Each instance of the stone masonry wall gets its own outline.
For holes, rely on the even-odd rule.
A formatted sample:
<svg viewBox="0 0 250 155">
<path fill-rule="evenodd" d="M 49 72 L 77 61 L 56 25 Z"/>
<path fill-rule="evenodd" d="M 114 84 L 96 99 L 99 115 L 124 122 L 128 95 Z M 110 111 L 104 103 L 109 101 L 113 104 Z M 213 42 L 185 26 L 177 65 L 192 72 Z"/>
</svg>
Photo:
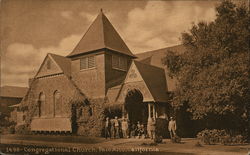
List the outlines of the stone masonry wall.
<svg viewBox="0 0 250 155">
<path fill-rule="evenodd" d="M 108 52 L 106 52 L 105 55 L 105 73 L 106 91 L 111 87 L 115 86 L 111 84 L 110 86 L 109 82 L 112 81 L 113 81 L 122 77 L 126 76 L 128 70 L 131 63 L 131 58 L 130 58 L 127 56 L 126 56 L 119 54 L 119 56 L 121 56 L 127 59 L 127 70 L 125 71 L 117 69 L 114 69 L 112 66 L 112 55 L 114 55 L 114 53 Z M 118 55 L 117 53 L 116 55 Z"/>
<path fill-rule="evenodd" d="M 28 126 L 29 126 L 33 117 L 39 117 L 38 112 L 39 105 L 38 107 L 39 94 L 42 92 L 45 94 L 45 103 L 47 112 L 45 117 L 48 118 L 53 118 L 54 116 L 53 112 L 54 108 L 54 93 L 55 91 L 59 91 L 61 95 L 61 105 L 62 109 L 61 113 L 61 117 L 64 117 L 71 118 L 71 102 L 77 92 L 73 85 L 65 75 L 57 75 L 59 76 L 54 76 L 37 79 L 33 82 L 31 87 L 27 98 L 23 101 L 24 103 L 28 108 L 28 112 L 26 118 L 26 122 Z"/>
<path fill-rule="evenodd" d="M 91 136 L 100 137 L 102 134 L 104 118 L 104 106 L 106 102 L 105 98 L 100 98 L 98 99 L 90 99 L 88 104 L 83 107 L 79 108 L 77 112 L 77 126 L 78 126 L 77 130 L 77 134 L 80 135 L 87 136 Z"/>
<path fill-rule="evenodd" d="M 73 80 L 81 91 L 87 96 L 91 98 L 100 98 L 105 97 L 105 81 L 104 58 L 104 54 L 94 54 L 93 52 L 93 54 L 81 56 L 76 58 L 73 60 L 72 61 L 71 67 L 72 71 L 72 78 Z M 95 60 L 96 66 L 95 68 L 80 70 L 80 59 L 86 56 L 95 56 Z"/>
</svg>

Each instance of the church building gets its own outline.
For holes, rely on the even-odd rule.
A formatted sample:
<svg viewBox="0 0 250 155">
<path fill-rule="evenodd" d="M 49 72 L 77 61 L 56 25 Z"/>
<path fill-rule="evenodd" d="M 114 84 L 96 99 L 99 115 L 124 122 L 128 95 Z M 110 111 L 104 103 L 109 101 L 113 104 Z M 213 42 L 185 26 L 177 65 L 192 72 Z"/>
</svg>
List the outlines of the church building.
<svg viewBox="0 0 250 155">
<path fill-rule="evenodd" d="M 113 118 L 116 116 L 119 118 L 126 118 L 130 120 L 130 123 L 136 123 L 139 121 L 145 125 L 152 118 L 160 122 L 167 122 L 169 115 L 169 110 L 170 106 L 169 102 L 168 77 L 165 68 L 153 65 L 147 61 L 153 58 L 152 55 L 145 57 L 141 57 L 133 54 L 102 11 L 98 15 L 71 53 L 66 56 L 62 56 L 51 53 L 47 54 L 38 71 L 30 83 L 29 90 L 18 107 L 19 111 L 23 111 L 26 116 L 25 124 L 31 132 L 44 133 L 75 133 L 79 135 L 96 136 L 101 136 L 103 131 L 103 123 L 106 117 Z M 159 58 L 158 62 L 162 61 Z"/>
</svg>

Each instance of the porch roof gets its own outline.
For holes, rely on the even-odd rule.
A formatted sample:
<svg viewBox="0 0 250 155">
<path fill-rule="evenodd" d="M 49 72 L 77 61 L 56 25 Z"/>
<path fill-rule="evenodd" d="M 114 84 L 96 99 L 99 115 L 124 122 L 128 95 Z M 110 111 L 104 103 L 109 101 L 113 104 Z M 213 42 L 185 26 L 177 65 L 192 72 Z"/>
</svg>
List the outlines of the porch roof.
<svg viewBox="0 0 250 155">
<path fill-rule="evenodd" d="M 155 102 L 167 102 L 168 100 L 167 90 L 166 85 L 166 80 L 165 73 L 164 69 L 150 65 L 146 64 L 136 61 L 134 61 L 135 64 L 143 79 L 152 96 L 153 97 Z"/>
</svg>

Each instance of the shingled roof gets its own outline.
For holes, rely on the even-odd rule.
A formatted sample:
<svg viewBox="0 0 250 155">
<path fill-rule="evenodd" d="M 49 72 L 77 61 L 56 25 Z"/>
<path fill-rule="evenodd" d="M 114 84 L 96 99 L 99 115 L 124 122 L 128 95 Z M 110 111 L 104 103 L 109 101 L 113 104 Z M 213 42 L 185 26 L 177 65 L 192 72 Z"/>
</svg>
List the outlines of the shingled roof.
<svg viewBox="0 0 250 155">
<path fill-rule="evenodd" d="M 54 60 L 61 69 L 63 70 L 64 74 L 68 75 L 68 77 L 71 73 L 71 60 L 68 58 L 58 55 L 50 53 L 49 54 Z"/>
<path fill-rule="evenodd" d="M 11 86 L 4 86 L 0 88 L 0 96 L 3 97 L 8 97 L 19 98 L 23 98 L 25 95 L 28 89 L 27 87 L 23 87 Z"/>
<path fill-rule="evenodd" d="M 102 10 L 97 17 L 88 29 L 87 31 L 74 49 L 74 50 L 67 56 L 70 57 L 90 52 L 92 51 L 101 49 L 106 48 L 132 57 L 136 57 L 134 55 L 129 49 L 118 33 L 107 18 L 103 13 Z"/>
<path fill-rule="evenodd" d="M 135 56 L 137 56 L 137 60 L 143 63 L 151 65 L 165 69 L 167 78 L 166 76 L 167 81 L 168 91 L 175 91 L 176 89 L 177 79 L 174 77 L 172 78 L 168 76 L 167 72 L 168 72 L 167 68 L 163 65 L 162 60 L 166 55 L 166 54 L 168 51 L 172 51 L 178 54 L 182 54 L 186 50 L 184 46 L 185 45 L 176 45 L 178 46 L 174 46 L 160 49 L 146 52 L 140 53 Z"/>
<path fill-rule="evenodd" d="M 151 51 L 144 52 L 142 53 L 136 54 L 137 58 L 138 61 L 155 66 L 162 68 L 164 68 L 164 64 L 163 66 L 161 59 L 165 57 L 167 52 L 170 51 L 172 51 L 178 54 L 180 54 L 184 52 L 185 52 L 185 48 L 184 45 L 176 45 L 178 46 L 173 46 L 165 48 L 155 50 Z"/>
<path fill-rule="evenodd" d="M 150 65 L 138 62 L 139 61 L 134 61 L 134 62 L 140 73 L 150 92 L 156 102 L 166 102 L 168 101 L 166 85 L 166 81 L 164 69 Z"/>
</svg>

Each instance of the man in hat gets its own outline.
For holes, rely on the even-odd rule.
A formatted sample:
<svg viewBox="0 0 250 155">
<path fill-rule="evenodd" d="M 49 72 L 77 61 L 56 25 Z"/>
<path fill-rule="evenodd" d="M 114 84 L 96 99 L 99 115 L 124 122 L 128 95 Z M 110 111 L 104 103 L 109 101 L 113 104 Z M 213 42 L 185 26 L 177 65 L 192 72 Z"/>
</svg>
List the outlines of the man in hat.
<svg viewBox="0 0 250 155">
<path fill-rule="evenodd" d="M 119 123 L 118 118 L 116 115 L 114 121 L 115 134 L 115 138 L 119 138 Z"/>
<path fill-rule="evenodd" d="M 174 117 L 170 117 L 169 125 L 168 126 L 168 131 L 169 129 L 171 139 L 173 139 L 176 134 L 176 121 L 172 118 Z"/>
<path fill-rule="evenodd" d="M 106 140 L 108 137 L 111 138 L 111 134 L 110 131 L 111 127 L 111 123 L 109 119 L 109 117 L 107 117 L 105 123 L 105 136 Z"/>
<path fill-rule="evenodd" d="M 128 134 L 128 123 L 126 119 L 124 118 L 123 117 L 121 125 L 123 136 L 123 138 L 127 138 L 128 136 L 127 132 Z"/>
</svg>

